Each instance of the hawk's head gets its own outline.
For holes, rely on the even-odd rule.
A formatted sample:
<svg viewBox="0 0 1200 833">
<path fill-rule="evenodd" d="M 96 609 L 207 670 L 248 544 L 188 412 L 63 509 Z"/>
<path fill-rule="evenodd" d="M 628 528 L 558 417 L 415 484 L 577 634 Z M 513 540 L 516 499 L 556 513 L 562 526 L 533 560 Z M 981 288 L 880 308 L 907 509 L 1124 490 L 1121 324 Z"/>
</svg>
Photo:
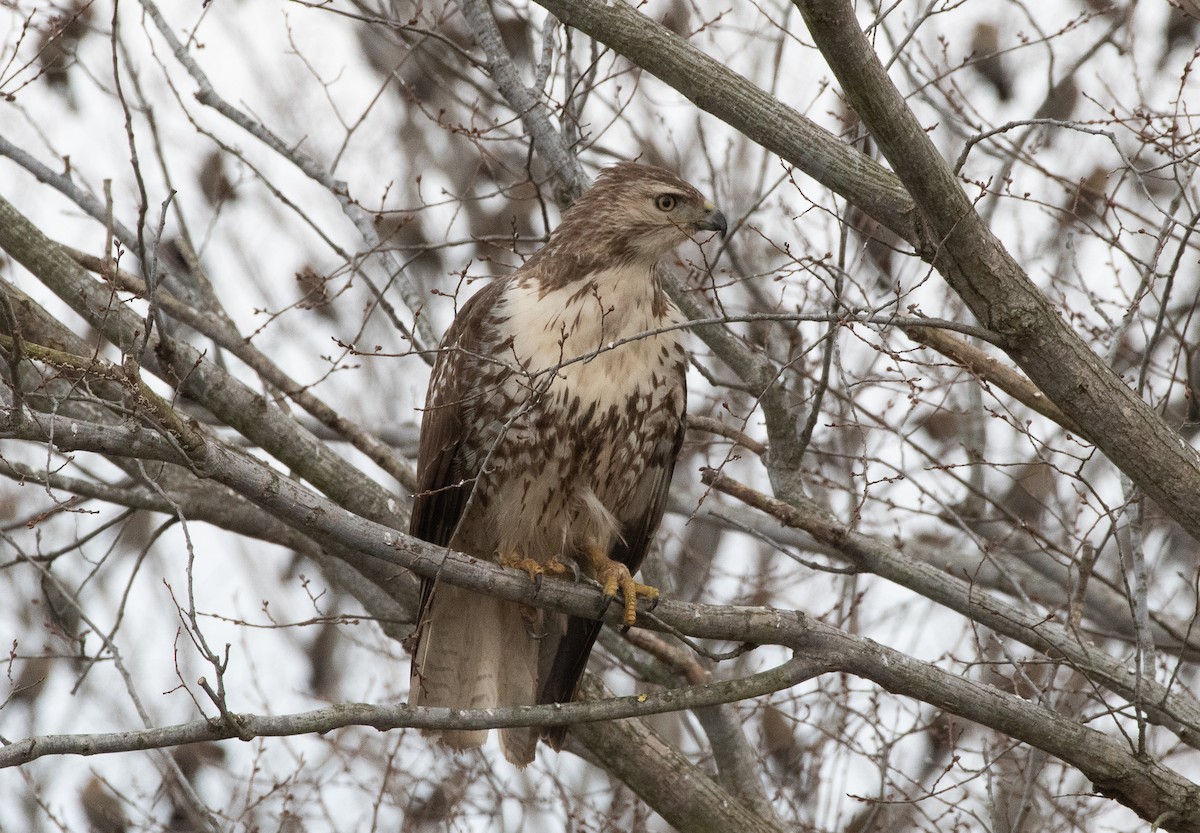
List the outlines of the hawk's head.
<svg viewBox="0 0 1200 833">
<path fill-rule="evenodd" d="M 577 247 L 582 243 L 593 256 L 604 251 L 611 260 L 639 260 L 651 265 L 698 231 L 718 231 L 723 237 L 727 231 L 727 220 L 720 210 L 696 189 L 669 171 L 656 167 L 626 162 L 602 170 L 593 186 L 566 213 L 554 237 L 571 239 Z"/>
</svg>

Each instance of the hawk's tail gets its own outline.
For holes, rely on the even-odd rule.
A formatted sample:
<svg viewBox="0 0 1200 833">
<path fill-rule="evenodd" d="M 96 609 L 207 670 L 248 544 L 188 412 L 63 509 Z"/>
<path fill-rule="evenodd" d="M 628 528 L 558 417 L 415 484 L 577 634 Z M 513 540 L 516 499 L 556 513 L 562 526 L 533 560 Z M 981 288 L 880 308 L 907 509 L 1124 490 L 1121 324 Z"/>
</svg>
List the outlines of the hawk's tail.
<svg viewBox="0 0 1200 833">
<path fill-rule="evenodd" d="M 493 708 L 536 703 L 539 642 L 530 635 L 519 604 L 483 595 L 440 582 L 434 586 L 419 626 L 413 656 L 410 705 L 469 709 Z M 500 730 L 501 745 L 507 759 L 520 767 L 533 762 L 538 730 L 522 729 Z M 447 730 L 434 733 L 442 744 L 458 749 L 479 747 L 486 739 L 488 730 Z"/>
</svg>

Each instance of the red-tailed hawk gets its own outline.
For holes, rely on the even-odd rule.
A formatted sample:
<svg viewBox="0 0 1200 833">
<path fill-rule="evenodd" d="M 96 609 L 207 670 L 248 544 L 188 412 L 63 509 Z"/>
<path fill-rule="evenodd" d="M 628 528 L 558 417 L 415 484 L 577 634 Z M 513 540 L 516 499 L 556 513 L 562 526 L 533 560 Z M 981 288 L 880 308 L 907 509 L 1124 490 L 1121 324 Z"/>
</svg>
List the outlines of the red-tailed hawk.
<svg viewBox="0 0 1200 833">
<path fill-rule="evenodd" d="M 465 304 L 443 340 L 432 376 L 422 426 L 411 534 L 427 541 L 526 570 L 533 577 L 570 574 L 572 563 L 601 583 L 610 597 L 622 592 L 627 624 L 635 622 L 637 598 L 656 599 L 659 591 L 632 580 L 659 523 L 684 429 L 686 359 L 680 330 L 645 335 L 683 319 L 662 288 L 657 271 L 660 259 L 698 230 L 727 231 L 726 218 L 694 188 L 666 170 L 624 162 L 601 172 L 592 188 L 569 209 L 547 243 L 512 275 L 494 281 Z M 410 702 L 414 705 L 485 708 L 570 701 L 601 626 L 598 622 L 539 610 L 436 582 L 425 582 L 413 656 Z M 500 730 L 504 756 L 522 766 L 532 762 L 539 737 L 559 749 L 565 727 Z M 457 749 L 482 745 L 488 731 L 440 732 L 442 742 Z"/>
</svg>

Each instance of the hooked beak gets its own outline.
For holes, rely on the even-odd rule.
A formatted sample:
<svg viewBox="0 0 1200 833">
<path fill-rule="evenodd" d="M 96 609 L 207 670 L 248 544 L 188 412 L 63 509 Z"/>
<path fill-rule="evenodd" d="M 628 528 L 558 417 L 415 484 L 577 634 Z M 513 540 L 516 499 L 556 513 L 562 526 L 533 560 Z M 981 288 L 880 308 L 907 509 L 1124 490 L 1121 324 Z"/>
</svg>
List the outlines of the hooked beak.
<svg viewBox="0 0 1200 833">
<path fill-rule="evenodd" d="M 728 223 L 726 217 L 712 202 L 705 202 L 704 207 L 706 214 L 702 219 L 696 223 L 696 228 L 699 230 L 718 231 L 722 239 L 727 235 L 728 229 Z"/>
</svg>

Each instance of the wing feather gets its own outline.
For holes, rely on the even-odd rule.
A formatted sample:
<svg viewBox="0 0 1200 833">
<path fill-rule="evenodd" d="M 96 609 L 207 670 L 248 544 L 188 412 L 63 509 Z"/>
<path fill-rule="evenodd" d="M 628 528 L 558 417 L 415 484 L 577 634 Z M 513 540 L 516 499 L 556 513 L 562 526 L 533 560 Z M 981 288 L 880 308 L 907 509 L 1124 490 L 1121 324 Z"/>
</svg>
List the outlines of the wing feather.
<svg viewBox="0 0 1200 833">
<path fill-rule="evenodd" d="M 503 289 L 504 280 L 496 280 L 468 300 L 443 338 L 431 379 L 422 420 L 417 467 L 417 491 L 414 497 L 409 530 L 411 535 L 439 546 L 448 546 L 471 496 L 478 473 L 478 454 L 470 453 L 469 404 L 477 377 L 472 368 L 477 356 L 491 353 L 487 343 L 492 331 L 488 318 Z M 425 616 L 433 583 L 426 578 L 422 583 L 419 621 Z"/>
</svg>

